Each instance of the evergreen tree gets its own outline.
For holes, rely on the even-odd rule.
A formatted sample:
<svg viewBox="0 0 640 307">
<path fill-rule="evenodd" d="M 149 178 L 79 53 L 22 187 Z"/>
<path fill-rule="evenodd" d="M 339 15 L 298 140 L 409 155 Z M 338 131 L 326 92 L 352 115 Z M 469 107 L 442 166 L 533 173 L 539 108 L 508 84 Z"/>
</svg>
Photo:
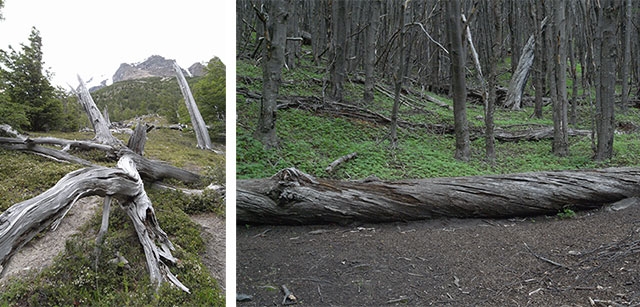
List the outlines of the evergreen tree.
<svg viewBox="0 0 640 307">
<path fill-rule="evenodd" d="M 34 27 L 31 32 L 28 45 L 21 44 L 21 50 L 17 51 L 10 46 L 8 52 L 0 49 L 0 62 L 4 67 L 0 68 L 0 80 L 2 80 L 2 89 L 9 103 L 0 108 L 10 108 L 21 114 L 25 113 L 28 123 L 19 125 L 20 128 L 39 131 L 57 128 L 60 124 L 62 109 L 62 104 L 55 96 L 55 90 L 48 80 L 50 74 L 43 68 L 44 64 L 42 57 L 42 41 L 39 31 Z"/>
</svg>

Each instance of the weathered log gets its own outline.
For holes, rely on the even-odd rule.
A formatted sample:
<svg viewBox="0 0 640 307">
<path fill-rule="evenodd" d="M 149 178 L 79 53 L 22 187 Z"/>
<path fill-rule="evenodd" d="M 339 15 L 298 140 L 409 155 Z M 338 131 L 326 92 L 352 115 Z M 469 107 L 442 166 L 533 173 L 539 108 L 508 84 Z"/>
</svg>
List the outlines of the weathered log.
<svg viewBox="0 0 640 307">
<path fill-rule="evenodd" d="M 316 179 L 295 169 L 285 169 L 268 179 L 237 180 L 236 218 L 238 223 L 277 224 L 307 224 L 363 222 L 384 222 L 429 219 L 444 217 L 473 218 L 498 218 L 554 214 L 567 207 L 577 210 L 595 208 L 631 197 L 640 196 L 640 168 L 627 167 L 595 170 L 537 172 L 516 174 L 393 181 L 395 182 L 378 181 L 354 182 Z"/>
<path fill-rule="evenodd" d="M 158 286 L 164 281 L 170 281 L 188 293 L 187 288 L 174 277 L 163 262 L 164 259 L 175 264 L 176 260 L 171 254 L 173 247 L 167 236 L 158 225 L 152 205 L 144 190 L 144 185 L 137 172 L 135 164 L 129 156 L 124 156 L 118 162 L 118 168 L 94 167 L 81 169 L 68 174 L 58 181 L 52 188 L 33 198 L 19 203 L 12 206 L 0 215 L 0 266 L 2 266 L 1 277 L 13 255 L 36 235 L 49 226 L 53 224 L 53 230 L 77 200 L 84 197 L 96 195 L 118 199 L 123 205 L 135 226 L 140 242 L 143 246 L 147 260 L 147 266 L 150 276 L 150 280 Z"/>
<path fill-rule="evenodd" d="M 500 128 L 496 129 L 495 134 L 495 138 L 500 141 L 505 142 L 532 141 L 537 141 L 545 139 L 553 139 L 554 127 L 543 127 L 538 128 L 534 129 L 528 129 L 516 131 L 508 131 Z M 591 130 L 568 129 L 568 136 L 590 136 L 592 132 Z"/>
<path fill-rule="evenodd" d="M 187 82 L 182 72 L 182 70 L 174 60 L 174 68 L 176 72 L 177 79 L 180 86 L 181 91 L 184 97 L 187 108 L 190 115 L 191 120 L 193 128 L 196 134 L 197 143 L 198 148 L 207 149 L 211 149 L 212 146 L 206 125 L 199 111 L 189 87 Z"/>
<path fill-rule="evenodd" d="M 153 182 L 167 178 L 171 178 L 176 179 L 185 183 L 197 183 L 201 181 L 201 176 L 195 173 L 179 168 L 173 166 L 161 161 L 156 161 L 147 159 L 133 152 L 127 148 L 122 148 L 117 156 L 121 156 L 129 154 L 136 164 L 140 175 L 145 179 Z"/>
<path fill-rule="evenodd" d="M 347 161 L 356 157 L 358 153 L 354 152 L 347 155 L 345 155 L 337 159 L 330 164 L 325 170 L 328 174 L 329 173 L 333 172 L 334 169 L 343 163 Z"/>
<path fill-rule="evenodd" d="M 64 151 L 45 147 L 41 146 L 31 143 L 26 142 L 16 138 L 8 138 L 0 137 L 0 147 L 5 149 L 22 151 L 31 152 L 44 157 L 60 162 L 69 162 L 87 166 L 89 166 L 93 164 L 89 161 L 79 158 Z"/>
</svg>

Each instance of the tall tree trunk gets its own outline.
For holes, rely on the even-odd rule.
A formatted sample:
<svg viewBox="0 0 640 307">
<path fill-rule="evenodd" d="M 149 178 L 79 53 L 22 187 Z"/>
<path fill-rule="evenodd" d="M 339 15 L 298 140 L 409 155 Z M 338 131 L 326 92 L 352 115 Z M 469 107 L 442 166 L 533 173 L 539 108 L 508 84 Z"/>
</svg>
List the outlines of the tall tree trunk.
<svg viewBox="0 0 640 307">
<path fill-rule="evenodd" d="M 459 160 L 468 161 L 470 157 L 470 145 L 468 125 L 466 113 L 466 99 L 465 62 L 465 51 L 462 39 L 462 30 L 460 0 L 453 0 L 446 3 L 447 9 L 447 22 L 448 28 L 447 32 L 449 40 L 449 47 L 451 62 L 451 82 L 454 107 L 454 122 L 456 138 L 456 147 L 454 157 Z"/>
<path fill-rule="evenodd" d="M 538 60 L 534 60 L 535 74 L 534 82 L 535 92 L 534 115 L 535 118 L 542 119 L 543 115 L 542 113 L 544 89 L 544 76 L 546 75 L 545 68 L 545 59 L 543 47 L 544 42 L 542 25 L 541 27 L 544 14 L 544 10 L 542 1 L 532 0 L 533 2 L 531 9 L 535 27 L 534 38 L 535 43 L 534 52 L 534 58 Z"/>
<path fill-rule="evenodd" d="M 330 66 L 330 89 L 329 98 L 335 101 L 342 102 L 343 100 L 343 85 L 345 77 L 346 69 L 346 0 L 333 0 L 332 7 L 332 36 L 331 40 L 332 56 Z"/>
<path fill-rule="evenodd" d="M 554 8 L 553 43 L 553 48 L 555 52 L 554 58 L 555 90 L 556 98 L 553 103 L 554 138 L 552 148 L 553 153 L 558 156 L 564 156 L 568 155 L 568 124 L 566 76 L 567 47 L 566 30 L 566 21 L 565 14 L 566 2 L 563 0 L 555 1 L 556 7 Z"/>
<path fill-rule="evenodd" d="M 614 112 L 615 98 L 616 64 L 616 24 L 617 20 L 616 15 L 620 8 L 620 3 L 615 0 L 602 0 L 600 8 L 596 8 L 598 11 L 598 38 L 596 39 L 597 49 L 597 77 L 599 81 L 596 92 L 596 120 L 597 146 L 595 159 L 599 161 L 610 159 L 613 155 L 613 149 L 615 116 Z"/>
<path fill-rule="evenodd" d="M 210 138 L 206 125 L 197 106 L 187 82 L 179 65 L 174 60 L 174 68 L 176 72 L 176 76 L 188 110 L 193 128 L 196 134 L 197 143 L 197 147 L 203 149 L 212 149 Z"/>
<path fill-rule="evenodd" d="M 287 7 L 289 11 L 288 13 L 290 16 L 287 20 L 287 35 L 292 38 L 296 38 L 300 36 L 299 21 L 298 13 L 297 12 L 299 5 L 298 1 L 294 1 L 292 4 Z M 286 43 L 285 56 L 285 61 L 287 69 L 295 69 L 295 63 L 302 41 L 297 39 L 287 39 Z"/>
<path fill-rule="evenodd" d="M 401 93 L 405 72 L 405 61 L 406 43 L 405 39 L 406 33 L 405 21 L 406 5 L 409 1 L 403 1 L 400 7 L 398 26 L 400 34 L 398 41 L 398 45 L 397 68 L 393 78 L 395 83 L 394 100 L 391 117 L 390 138 L 391 148 L 394 149 L 397 147 L 397 130 L 398 112 L 400 103 Z"/>
<path fill-rule="evenodd" d="M 629 74 L 631 63 L 631 28 L 632 24 L 631 19 L 632 4 L 631 0 L 626 0 L 624 28 L 624 51 L 622 67 L 622 99 L 621 108 L 624 113 L 626 113 L 628 107 L 629 93 L 630 92 L 629 87 L 630 82 L 629 78 Z"/>
<path fill-rule="evenodd" d="M 369 8 L 370 14 L 369 25 L 366 31 L 365 42 L 366 47 L 365 50 L 364 66 L 365 74 L 365 81 L 363 98 L 366 105 L 368 105 L 372 103 L 374 99 L 375 73 L 376 54 L 377 42 L 376 36 L 377 36 L 380 23 L 380 16 L 381 0 L 374 0 L 370 2 Z"/>
<path fill-rule="evenodd" d="M 503 23 L 501 10 L 503 1 L 501 0 L 495 0 L 489 9 L 490 9 L 493 22 L 491 25 L 493 27 L 492 32 L 493 34 L 491 46 L 491 55 L 489 63 L 489 78 L 488 82 L 489 90 L 489 97 L 485 113 L 485 127 L 486 125 L 485 137 L 486 157 L 493 166 L 496 156 L 495 149 L 494 114 L 495 107 L 497 104 L 497 94 L 496 94 L 498 79 L 497 65 L 501 58 L 502 44 Z"/>
<path fill-rule="evenodd" d="M 281 83 L 281 79 L 286 39 L 287 19 L 289 14 L 285 11 L 290 5 L 290 0 L 274 0 L 267 2 L 267 15 L 259 15 L 265 25 L 265 30 L 264 37 L 265 43 L 263 66 L 263 85 L 260 115 L 254 136 L 263 143 L 266 148 L 276 147 L 278 144 L 278 140 L 276 132 L 276 115 L 278 91 Z"/>
<path fill-rule="evenodd" d="M 88 116 L 96 134 L 94 140 L 99 143 L 114 146 L 125 146 L 122 142 L 111 134 L 108 123 L 107 122 L 99 110 L 80 76 L 78 74 L 79 87 L 74 91 L 80 103 Z"/>
</svg>

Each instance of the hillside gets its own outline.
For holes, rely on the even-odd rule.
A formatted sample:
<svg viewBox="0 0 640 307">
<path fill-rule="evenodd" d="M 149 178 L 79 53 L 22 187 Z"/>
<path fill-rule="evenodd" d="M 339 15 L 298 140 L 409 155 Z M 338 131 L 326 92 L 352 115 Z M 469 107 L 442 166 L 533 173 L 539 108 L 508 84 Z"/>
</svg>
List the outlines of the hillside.
<svg viewBox="0 0 640 307">
<path fill-rule="evenodd" d="M 452 133 L 437 131 L 438 125 L 453 127 L 453 111 L 424 99 L 430 95 L 452 106 L 450 98 L 410 86 L 399 110 L 400 119 L 407 122 L 399 131 L 399 149 L 389 150 L 388 124 L 351 114 L 357 107 L 389 118 L 394 100 L 386 94 L 393 87 L 388 84 L 380 84 L 385 91 L 376 91 L 374 104 L 366 106 L 361 103 L 362 84 L 351 82 L 345 84 L 345 104 L 354 105 L 354 109 L 330 111 L 331 107 L 320 108 L 323 87 L 321 82 L 323 69 L 315 65 L 306 57 L 296 70 L 284 71 L 279 104 L 283 106 L 277 113 L 277 131 L 282 143 L 278 149 L 265 150 L 260 142 L 252 137 L 260 106 L 261 68 L 248 60 L 238 61 L 238 85 L 237 100 L 238 120 L 237 179 L 268 177 L 285 167 L 296 167 L 315 176 L 339 179 L 360 179 L 373 175 L 383 179 L 420 178 L 509 173 L 543 170 L 560 170 L 614 166 L 627 166 L 640 165 L 640 157 L 636 154 L 640 149 L 636 141 L 639 134 L 635 127 L 640 126 L 640 111 L 635 108 L 617 116 L 618 132 L 615 137 L 614 149 L 616 153 L 613 159 L 603 163 L 593 162 L 592 139 L 588 136 L 570 137 L 570 153 L 566 158 L 551 154 L 552 141 L 548 139 L 531 142 L 496 142 L 496 162 L 493 166 L 484 159 L 483 106 L 470 98 L 467 111 L 472 138 L 472 156 L 469 162 L 457 161 L 453 156 L 455 139 Z M 495 116 L 496 129 L 507 131 L 525 131 L 544 126 L 552 126 L 550 105 L 544 106 L 544 119 L 532 119 L 533 106 L 528 105 L 518 112 L 498 107 Z M 590 104 L 579 104 L 576 129 L 591 129 Z M 344 164 L 334 173 L 328 174 L 323 170 L 335 159 L 356 151 L 359 157 Z M 506 84 L 510 78 L 504 66 L 501 80 Z"/>
<path fill-rule="evenodd" d="M 98 108 L 102 110 L 107 109 L 111 122 L 119 122 L 150 114 L 157 114 L 165 118 L 169 124 L 190 124 L 190 118 L 173 70 L 169 73 L 165 71 L 166 76 L 148 76 L 120 81 L 93 91 L 92 96 Z M 192 93 L 198 105 L 199 110 L 208 126 L 211 138 L 220 142 L 224 142 L 225 122 L 224 124 L 225 102 L 224 92 L 225 86 L 225 66 L 218 58 L 214 58 L 210 61 L 209 68 L 197 63 L 188 68 L 200 76 L 186 78 Z M 142 67 L 152 72 L 160 74 L 158 65 L 148 64 Z"/>
<path fill-rule="evenodd" d="M 146 190 L 155 208 L 159 224 L 167 232 L 177 248 L 175 254 L 182 262 L 171 270 L 177 270 L 181 280 L 190 285 L 193 294 L 187 294 L 176 288 L 165 286 L 156 295 L 150 285 L 144 255 L 128 216 L 117 206 L 112 212 L 97 271 L 93 268 L 96 233 L 100 226 L 101 197 L 83 199 L 63 221 L 72 225 L 71 229 L 63 227 L 57 231 L 49 231 L 39 236 L 24 249 L 27 254 L 20 257 L 33 260 L 29 262 L 16 261 L 21 267 L 17 268 L 19 279 L 10 278 L 0 280 L 0 306 L 64 306 L 89 304 L 95 306 L 188 306 L 203 305 L 224 306 L 224 298 L 221 283 L 224 279 L 223 267 L 224 249 L 219 236 L 224 232 L 224 201 L 214 191 L 206 191 L 201 195 L 189 195 L 185 193 L 160 189 L 147 186 Z M 54 162 L 36 155 L 4 150 L 0 150 L 0 190 L 3 196 L 0 206 L 1 212 L 13 204 L 36 196 L 52 186 L 63 176 L 80 166 Z M 146 158 L 166 161 L 172 165 L 198 173 L 205 177 L 201 185 L 190 187 L 200 189 L 209 184 L 224 184 L 225 157 L 195 148 L 195 139 L 191 133 L 164 129 L 149 132 L 145 153 Z M 98 164 L 113 167 L 113 163 L 105 160 L 103 152 L 79 152 L 74 149 L 73 153 Z M 93 133 L 48 133 L 47 135 L 66 139 L 87 140 L 93 138 Z M 128 265 L 109 263 L 117 252 L 129 261 Z M 126 142 L 128 135 L 115 135 Z M 31 134 L 38 137 L 44 134 Z M 182 186 L 178 182 L 170 182 Z M 43 267 L 49 261 L 49 266 Z"/>
<path fill-rule="evenodd" d="M 184 123 L 185 118 L 179 116 L 181 111 L 184 111 L 183 116 L 186 115 L 188 121 L 188 114 L 184 105 L 184 100 L 175 77 L 152 77 L 146 78 L 116 82 L 92 93 L 95 102 L 100 109 L 108 108 L 110 119 L 114 122 L 133 118 L 137 116 L 148 114 L 158 114 L 167 118 L 170 123 L 177 123 L 182 119 Z M 191 86 L 198 80 L 191 78 L 187 80 Z"/>
</svg>

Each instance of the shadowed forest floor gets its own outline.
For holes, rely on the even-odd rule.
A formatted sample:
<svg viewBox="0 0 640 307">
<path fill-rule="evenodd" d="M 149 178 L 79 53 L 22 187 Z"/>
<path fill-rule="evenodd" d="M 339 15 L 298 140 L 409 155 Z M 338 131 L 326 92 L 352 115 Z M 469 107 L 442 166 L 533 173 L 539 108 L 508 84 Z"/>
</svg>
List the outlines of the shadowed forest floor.
<svg viewBox="0 0 640 307">
<path fill-rule="evenodd" d="M 636 206 L 621 211 L 609 212 L 602 209 L 577 213 L 574 217 L 545 216 L 499 220 L 475 219 L 442 219 L 407 223 L 297 226 L 237 226 L 237 292 L 254 296 L 250 302 L 238 302 L 238 306 L 281 306 L 284 296 L 280 287 L 285 284 L 303 306 L 551 306 L 600 306 L 635 305 L 640 303 L 640 261 L 636 255 L 640 250 L 640 207 Z"/>
</svg>

